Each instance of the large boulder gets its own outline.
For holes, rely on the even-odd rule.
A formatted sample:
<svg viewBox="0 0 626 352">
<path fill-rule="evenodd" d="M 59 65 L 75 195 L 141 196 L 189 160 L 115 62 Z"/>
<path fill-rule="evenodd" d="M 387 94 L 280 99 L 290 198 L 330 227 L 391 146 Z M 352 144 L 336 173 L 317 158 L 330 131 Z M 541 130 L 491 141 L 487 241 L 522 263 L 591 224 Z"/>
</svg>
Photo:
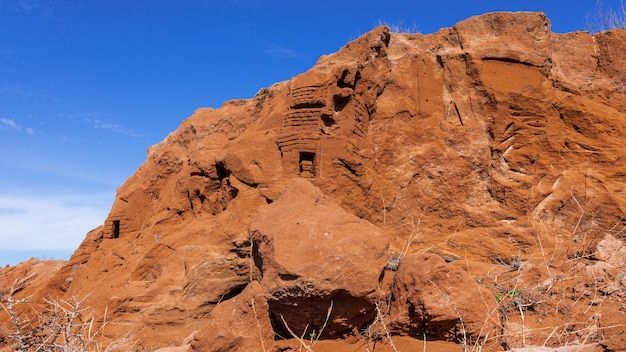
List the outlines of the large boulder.
<svg viewBox="0 0 626 352">
<path fill-rule="evenodd" d="M 219 352 L 236 351 L 248 351 L 252 352 L 273 350 L 274 342 L 274 333 L 271 326 L 268 314 L 268 306 L 264 296 L 263 289 L 257 281 L 252 281 L 239 295 L 229 300 L 219 303 L 210 314 L 207 325 L 195 334 L 191 345 L 194 350 Z"/>
<path fill-rule="evenodd" d="M 407 334 L 411 336 L 424 336 L 430 339 L 456 341 L 466 343 L 474 343 L 480 336 L 496 336 L 492 322 L 497 319 L 494 299 L 491 293 L 484 289 L 465 271 L 453 264 L 448 263 L 438 255 L 417 253 L 408 255 L 401 259 L 392 287 L 392 300 L 390 305 L 391 327 L 400 334 Z"/>
<path fill-rule="evenodd" d="M 261 284 L 267 293 L 270 313 L 279 336 L 288 337 L 293 333 L 300 335 L 305 331 L 318 335 L 326 324 L 321 336 L 334 337 L 349 334 L 356 331 L 373 318 L 375 311 L 375 304 L 379 298 L 379 280 L 388 260 L 388 241 L 384 231 L 368 222 L 346 212 L 331 199 L 305 179 L 292 179 L 275 202 L 260 208 L 250 228 L 250 235 L 254 245 L 254 261 L 263 274 Z"/>
</svg>

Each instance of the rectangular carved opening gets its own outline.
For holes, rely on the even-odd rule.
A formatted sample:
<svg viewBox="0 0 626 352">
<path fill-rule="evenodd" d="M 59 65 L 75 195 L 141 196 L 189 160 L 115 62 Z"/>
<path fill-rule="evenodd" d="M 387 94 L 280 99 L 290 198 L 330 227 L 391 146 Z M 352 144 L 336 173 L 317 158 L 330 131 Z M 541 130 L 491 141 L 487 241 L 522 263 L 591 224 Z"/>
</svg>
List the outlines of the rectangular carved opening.
<svg viewBox="0 0 626 352">
<path fill-rule="evenodd" d="M 120 234 L 120 220 L 114 220 L 112 221 L 111 238 L 119 238 Z"/>
<path fill-rule="evenodd" d="M 299 173 L 301 177 L 311 178 L 315 176 L 315 153 L 309 152 L 299 152 Z"/>
</svg>

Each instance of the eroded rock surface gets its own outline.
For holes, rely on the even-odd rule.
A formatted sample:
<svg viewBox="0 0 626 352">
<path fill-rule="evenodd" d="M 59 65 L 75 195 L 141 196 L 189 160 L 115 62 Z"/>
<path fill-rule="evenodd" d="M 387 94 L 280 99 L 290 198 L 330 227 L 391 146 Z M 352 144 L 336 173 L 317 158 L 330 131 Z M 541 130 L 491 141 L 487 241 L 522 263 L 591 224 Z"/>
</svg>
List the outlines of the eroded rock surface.
<svg viewBox="0 0 626 352">
<path fill-rule="evenodd" d="M 291 337 L 289 330 L 300 333 L 308 329 L 319 333 L 327 322 L 321 337 L 341 337 L 357 332 L 376 315 L 374 306 L 382 294 L 379 289 L 380 279 L 389 257 L 387 235 L 379 228 L 345 211 L 305 179 L 293 179 L 275 202 L 260 208 L 250 228 L 250 235 L 255 247 L 253 257 L 262 274 L 261 284 L 267 293 L 271 316 L 280 336 Z"/>
<path fill-rule="evenodd" d="M 497 334 L 497 326 L 491 318 L 492 313 L 496 306 L 493 302 L 490 292 L 481 287 L 469 274 L 460 267 L 446 263 L 440 256 L 432 254 L 416 254 L 407 255 L 403 258 L 395 277 L 390 305 L 392 321 L 391 327 L 396 328 L 402 333 L 411 336 L 425 334 L 432 339 L 443 340 L 467 340 L 470 345 L 482 336 Z"/>
<path fill-rule="evenodd" d="M 194 335 L 192 346 L 193 350 L 222 352 L 235 351 L 266 351 L 274 349 L 274 334 L 268 313 L 269 309 L 263 290 L 258 282 L 252 281 L 250 285 L 238 296 L 217 305 L 207 320 L 208 324 L 202 327 L 200 331 Z"/>
<path fill-rule="evenodd" d="M 493 13 L 471 18 L 430 35 L 390 33 L 386 27 L 376 28 L 333 54 L 322 57 L 308 72 L 261 90 L 254 98 L 227 102 L 218 109 L 200 108 L 161 143 L 149 149 L 146 162 L 119 188 L 110 213 L 101 227 L 89 233 L 72 258 L 46 279 L 29 281 L 14 296 L 38 302 L 49 296 L 81 297 L 100 323 L 107 319 L 105 343 L 131 332 L 143 351 L 178 346 L 188 335 L 196 339 L 182 347 L 255 349 L 294 343 L 296 349 L 303 343 L 293 338 L 284 323 L 318 347 L 351 345 L 347 350 L 390 348 L 391 341 L 420 350 L 425 335 L 431 344 L 452 343 L 452 351 L 471 340 L 474 349 L 504 350 L 529 346 L 562 347 L 581 343 L 614 352 L 626 346 L 623 256 L 626 203 L 626 73 L 626 32 L 552 34 L 548 19 L 542 13 Z M 2 291 L 30 270 L 2 269 Z M 233 341 L 232 326 L 246 330 L 246 340 Z M 11 331 L 10 319 L 0 313 L 3 331 Z M 331 303 L 333 307 L 323 334 L 318 335 Z M 252 315 L 250 294 L 261 298 Z M 7 333 L 2 343 L 11 344 Z"/>
</svg>

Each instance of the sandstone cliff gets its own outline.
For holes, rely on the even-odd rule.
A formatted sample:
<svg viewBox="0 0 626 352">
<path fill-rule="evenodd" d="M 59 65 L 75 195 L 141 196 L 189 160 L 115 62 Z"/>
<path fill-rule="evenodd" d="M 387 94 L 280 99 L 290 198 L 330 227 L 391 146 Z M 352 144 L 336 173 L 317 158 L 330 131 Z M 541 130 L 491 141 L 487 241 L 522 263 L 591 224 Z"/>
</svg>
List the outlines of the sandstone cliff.
<svg viewBox="0 0 626 352">
<path fill-rule="evenodd" d="M 626 248 L 624 242 L 626 203 L 626 55 L 626 32 L 553 34 L 548 19 L 542 13 L 495 13 L 474 17 L 430 35 L 390 33 L 386 26 L 375 29 L 331 55 L 324 56 L 307 72 L 259 91 L 253 99 L 226 102 L 220 109 L 199 109 L 161 143 L 148 149 L 147 160 L 120 188 L 105 224 L 91 232 L 69 261 L 49 278 L 31 281 L 19 294 L 32 295 L 32 301 L 48 296 L 87 297 L 85 303 L 111 321 L 105 335 L 112 340 L 131 331 L 141 350 L 158 350 L 255 351 L 296 350 L 314 342 L 313 350 L 421 350 L 423 342 L 431 350 L 504 350 L 533 346 L 582 346 L 588 350 L 621 350 L 626 344 Z M 3 287 L 9 287 L 15 277 L 3 272 Z"/>
</svg>

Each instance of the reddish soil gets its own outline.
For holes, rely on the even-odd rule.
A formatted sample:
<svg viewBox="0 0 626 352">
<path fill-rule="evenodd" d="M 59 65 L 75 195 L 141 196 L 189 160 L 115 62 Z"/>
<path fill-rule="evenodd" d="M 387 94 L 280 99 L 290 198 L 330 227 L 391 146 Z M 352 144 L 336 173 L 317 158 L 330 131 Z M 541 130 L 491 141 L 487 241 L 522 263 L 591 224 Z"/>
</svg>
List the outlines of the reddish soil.
<svg viewBox="0 0 626 352">
<path fill-rule="evenodd" d="M 80 298 L 96 318 L 93 324 L 105 324 L 99 347 L 130 335 L 139 351 L 299 351 L 394 351 L 625 351 L 626 341 L 626 156 L 626 32 L 552 34 L 549 21 L 542 13 L 494 13 L 471 18 L 431 35 L 390 33 L 387 27 L 376 28 L 332 55 L 324 56 L 307 72 L 259 91 L 253 99 L 226 102 L 220 109 L 199 109 L 161 143 L 150 148 L 146 162 L 119 189 L 108 219 L 87 236 L 68 263 L 30 261 L 0 271 L 1 298 L 29 299 L 31 305 L 17 308 L 16 314 L 31 316 L 47 297 Z M 11 350 L 13 327 L 8 315 L 0 311 L 0 350 Z"/>
</svg>

